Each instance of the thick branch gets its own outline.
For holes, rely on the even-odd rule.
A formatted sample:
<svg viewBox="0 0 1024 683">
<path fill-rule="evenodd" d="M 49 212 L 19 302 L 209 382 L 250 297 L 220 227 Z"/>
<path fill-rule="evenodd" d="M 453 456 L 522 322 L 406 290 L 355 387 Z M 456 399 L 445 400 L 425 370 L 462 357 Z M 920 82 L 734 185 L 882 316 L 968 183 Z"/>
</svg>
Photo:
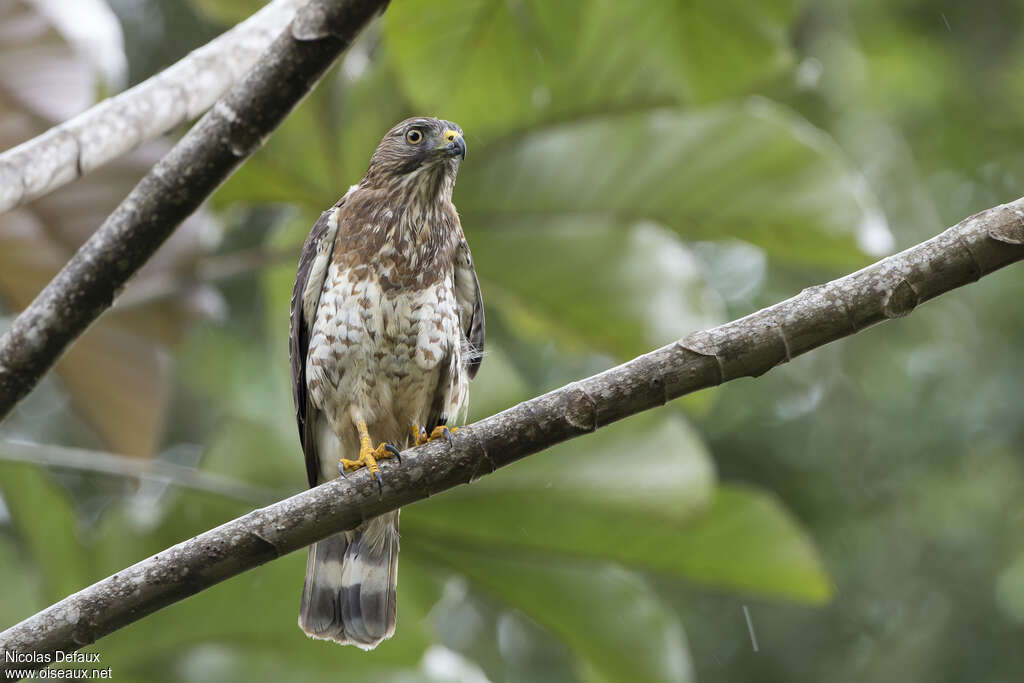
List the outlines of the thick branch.
<svg viewBox="0 0 1024 683">
<path fill-rule="evenodd" d="M 72 119 L 0 155 L 0 213 L 49 192 L 187 121 L 195 119 L 252 67 L 257 57 L 288 23 L 303 0 L 275 0 L 250 18 L 146 81 L 112 98 L 103 101 Z"/>
<path fill-rule="evenodd" d="M 261 56 L 254 68 L 215 105 L 147 175 L 30 305 L 16 319 L 0 340 L 0 421 L 30 391 L 71 342 L 108 307 L 125 284 L 182 221 L 196 209 L 244 159 L 251 155 L 349 44 L 368 21 L 385 7 L 388 0 L 312 0 L 297 11 L 295 19 Z"/>
<path fill-rule="evenodd" d="M 674 398 L 739 377 L 759 375 L 800 354 L 884 320 L 909 314 L 918 304 L 1024 258 L 1024 199 L 977 214 L 930 240 L 838 280 L 805 290 L 795 297 L 731 323 L 700 332 L 614 368 L 530 400 L 455 432 L 452 449 L 442 439 L 405 452 L 400 464 L 385 461 L 383 494 L 363 471 L 320 486 L 234 520 L 177 545 L 78 592 L 0 634 L 0 667 L 3 671 L 3 651 L 49 653 L 74 650 L 163 607 L 246 570 L 306 546 L 339 530 L 352 528 L 364 520 L 482 476 L 523 457 Z"/>
</svg>

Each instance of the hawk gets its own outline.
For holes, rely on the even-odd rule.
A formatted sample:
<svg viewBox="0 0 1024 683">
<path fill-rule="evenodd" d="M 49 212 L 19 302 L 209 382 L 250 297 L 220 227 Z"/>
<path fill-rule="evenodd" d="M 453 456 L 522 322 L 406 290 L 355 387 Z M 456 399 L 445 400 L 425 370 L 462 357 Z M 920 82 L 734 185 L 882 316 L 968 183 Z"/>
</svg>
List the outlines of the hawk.
<svg viewBox="0 0 1024 683">
<path fill-rule="evenodd" d="M 468 384 L 481 363 L 485 332 L 483 303 L 473 261 L 451 198 L 457 172 L 467 150 L 461 128 L 452 122 L 430 118 L 412 118 L 395 125 L 384 137 L 371 158 L 365 176 L 316 222 L 302 249 L 291 302 L 290 349 L 292 384 L 299 433 L 310 487 L 364 467 L 381 488 L 380 459 L 398 455 L 400 449 L 443 436 L 451 440 L 448 422 L 463 420 L 468 400 Z M 395 630 L 399 511 L 395 510 L 314 544 L 309 550 L 298 625 L 309 636 L 372 649 Z"/>
</svg>

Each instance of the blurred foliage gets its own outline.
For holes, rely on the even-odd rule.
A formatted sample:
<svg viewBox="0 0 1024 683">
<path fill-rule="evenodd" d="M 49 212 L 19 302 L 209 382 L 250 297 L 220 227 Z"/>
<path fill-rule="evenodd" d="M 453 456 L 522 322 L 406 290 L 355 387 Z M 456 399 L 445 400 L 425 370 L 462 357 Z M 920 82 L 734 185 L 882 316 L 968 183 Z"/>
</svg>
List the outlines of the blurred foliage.
<svg viewBox="0 0 1024 683">
<path fill-rule="evenodd" d="M 70 424 L 54 428 L 54 401 L 40 400 L 22 407 L 14 434 L 44 441 L 53 440 L 67 430 L 90 445 L 104 443 L 119 453 L 148 458 L 157 450 L 164 431 L 173 379 L 168 349 L 180 340 L 188 323 L 198 317 L 214 315 L 223 309 L 221 296 L 214 288 L 185 281 L 218 231 L 210 214 L 202 210 L 186 221 L 133 280 L 120 304 L 89 329 L 57 364 L 56 371 L 69 401 L 88 425 Z M 120 35 L 93 32 L 98 45 L 67 43 L 33 3 L 22 0 L 0 1 L 0 48 L 6 67 L 0 67 L 0 148 L 7 149 L 86 109 L 101 86 L 100 77 L 110 49 L 121 54 Z M 170 145 L 167 141 L 155 141 L 50 195 L 0 215 L 0 298 L 10 309 L 19 310 L 28 304 Z M 169 282 L 181 278 L 166 296 L 151 296 Z M 117 20 L 108 10 L 101 19 L 117 25 Z"/>
<path fill-rule="evenodd" d="M 89 332 L 0 434 L 183 462 L 180 444 L 204 443 L 200 469 L 289 493 L 305 486 L 287 383 L 287 310 L 296 253 L 317 215 L 360 178 L 382 132 L 405 115 L 434 114 L 460 122 L 470 146 L 454 197 L 477 262 L 488 312 L 488 354 L 473 388 L 471 419 L 483 416 L 697 330 L 756 309 L 930 236 L 970 213 L 1020 195 L 1024 2 L 803 2 L 540 0 L 396 1 L 255 156 L 214 195 L 211 212 L 225 228 L 222 240 L 193 238 L 138 278 L 137 290 Z M 120 681 L 327 680 L 342 674 L 359 681 L 1014 681 L 1024 667 L 1024 543 L 1021 402 L 1024 278 L 1012 268 L 917 311 L 912 317 L 817 351 L 756 380 L 733 382 L 565 444 L 403 511 L 398 635 L 371 654 L 307 640 L 294 625 L 304 565 L 301 553 L 270 563 L 140 621 L 92 645 Z M 0 440 L 0 576 L 10 590 L 0 609 L 5 625 L 92 581 L 258 505 L 168 482 L 131 482 L 93 473 L 4 462 Z M 0 13 L 0 142 L 13 145 L 80 107 L 97 85 L 87 54 L 75 57 L 25 0 L 5 0 Z M 132 159 L 0 219 L 0 292 L 10 311 L 22 307 L 146 167 Z M 261 5 L 255 0 L 110 0 L 125 30 L 130 80 L 138 81 Z M 39 98 L 22 73 L 60 73 L 76 87 Z M 37 33 L 3 30 L 16 11 Z M 63 61 L 43 61 L 27 36 L 34 36 Z M 65 103 L 72 111 L 39 110 L 38 103 Z"/>
</svg>

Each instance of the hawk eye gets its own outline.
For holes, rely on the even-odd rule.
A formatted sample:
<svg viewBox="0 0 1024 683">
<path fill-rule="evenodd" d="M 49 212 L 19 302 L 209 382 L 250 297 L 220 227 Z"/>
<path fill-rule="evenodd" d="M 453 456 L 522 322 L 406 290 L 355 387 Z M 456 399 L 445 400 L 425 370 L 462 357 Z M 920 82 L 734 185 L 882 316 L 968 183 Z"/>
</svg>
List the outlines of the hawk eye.
<svg viewBox="0 0 1024 683">
<path fill-rule="evenodd" d="M 405 136 L 407 142 L 414 145 L 419 143 L 423 140 L 423 135 L 421 131 L 415 128 L 411 128 L 413 129 L 408 130 Z"/>
</svg>

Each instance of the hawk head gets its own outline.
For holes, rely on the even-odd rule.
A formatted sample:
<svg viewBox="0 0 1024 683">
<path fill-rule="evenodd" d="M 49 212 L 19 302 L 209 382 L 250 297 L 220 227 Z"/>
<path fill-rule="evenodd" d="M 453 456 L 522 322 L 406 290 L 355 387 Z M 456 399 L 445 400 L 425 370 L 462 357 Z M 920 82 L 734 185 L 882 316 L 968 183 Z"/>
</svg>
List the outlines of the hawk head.
<svg viewBox="0 0 1024 683">
<path fill-rule="evenodd" d="M 457 124 L 436 118 L 416 117 L 398 123 L 383 138 L 372 157 L 363 184 L 379 187 L 400 185 L 417 187 L 422 189 L 447 187 L 450 193 L 461 159 L 465 158 L 467 149 L 462 130 Z"/>
</svg>

